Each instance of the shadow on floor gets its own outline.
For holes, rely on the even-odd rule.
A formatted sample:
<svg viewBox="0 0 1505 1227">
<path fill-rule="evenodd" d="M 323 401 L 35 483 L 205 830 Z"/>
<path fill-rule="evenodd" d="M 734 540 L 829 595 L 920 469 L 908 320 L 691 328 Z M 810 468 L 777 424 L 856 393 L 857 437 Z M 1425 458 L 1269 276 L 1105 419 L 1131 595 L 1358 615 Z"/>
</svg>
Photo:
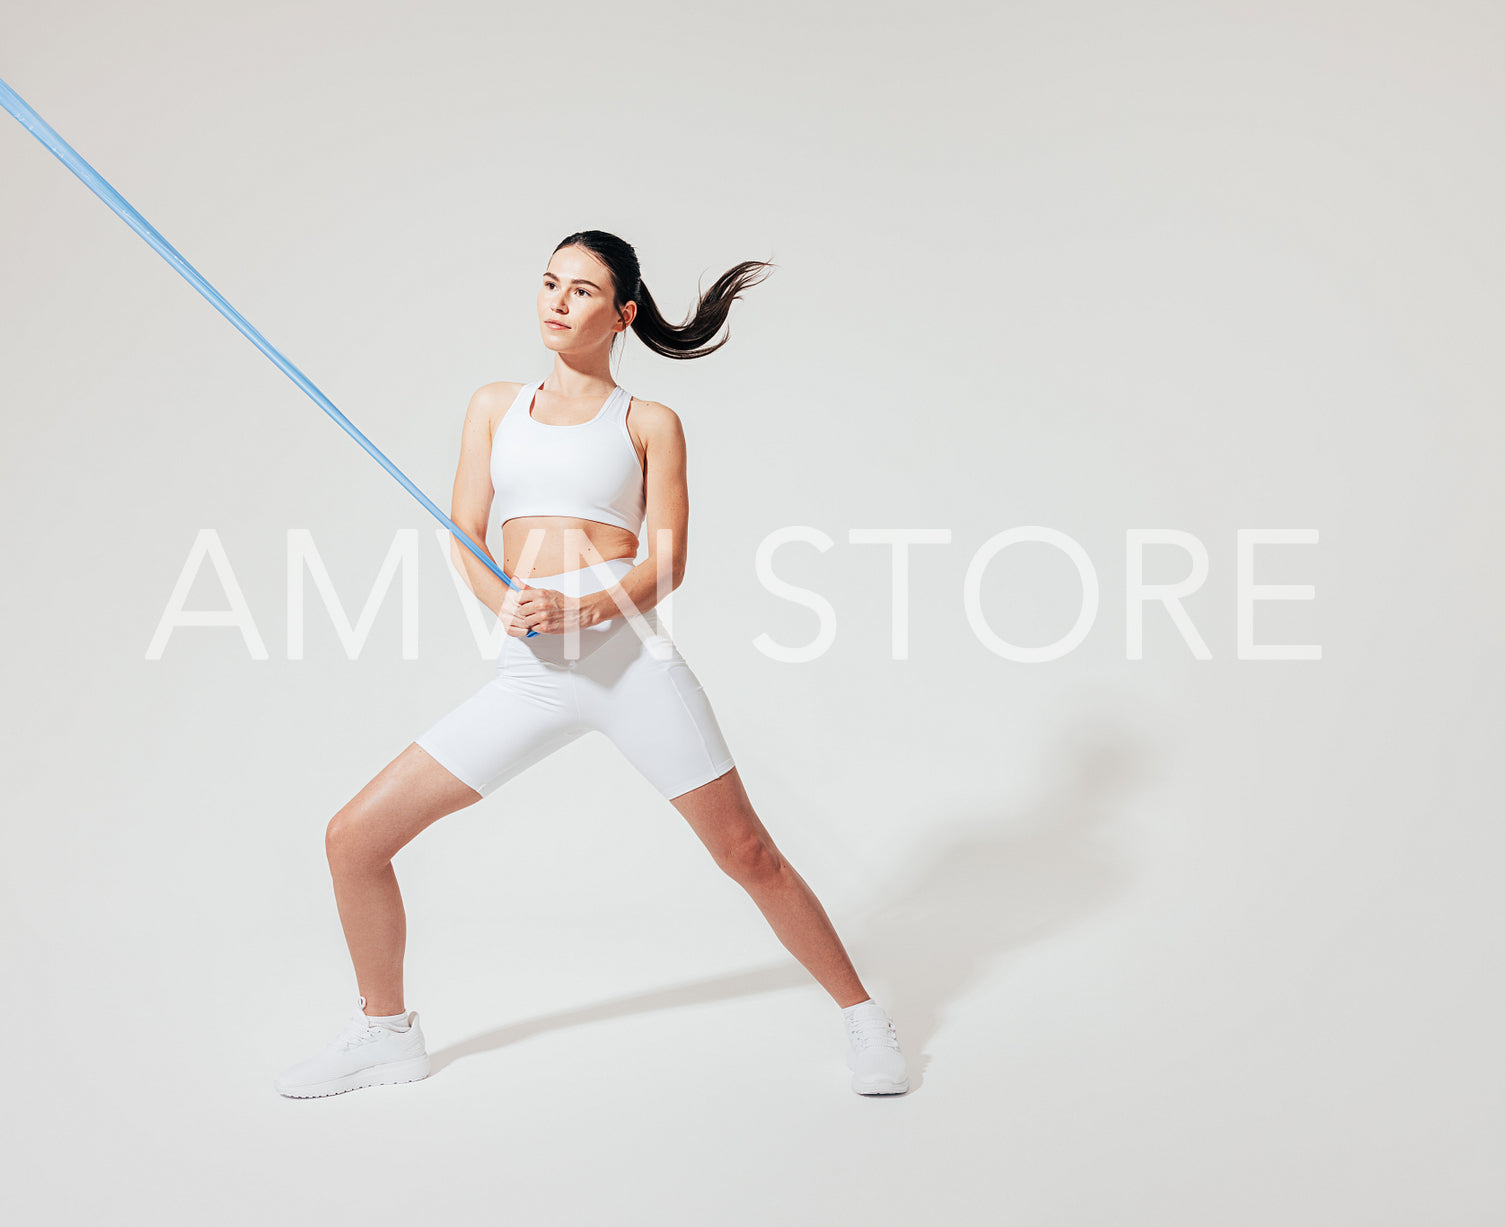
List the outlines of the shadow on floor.
<svg viewBox="0 0 1505 1227">
<path fill-rule="evenodd" d="M 1013 951 L 1049 938 L 1109 904 L 1125 887 L 1132 872 L 1108 838 L 1119 804 L 1152 775 L 1148 750 L 1125 729 L 1083 723 L 1066 731 L 1057 749 L 1052 792 L 1023 813 L 934 814 L 936 841 L 872 894 L 874 903 L 844 917 L 838 929 L 855 966 L 871 987 L 876 974 L 891 988 L 879 999 L 894 1019 L 909 1066 L 911 1094 L 922 1081 L 930 1060 L 929 1045 L 950 1003 L 965 994 L 986 966 Z M 735 999 L 811 985 L 809 973 L 792 959 L 688 984 L 657 989 L 511 1023 L 431 1053 L 431 1074 L 462 1058 L 495 1050 L 547 1031 L 641 1013 Z"/>
</svg>

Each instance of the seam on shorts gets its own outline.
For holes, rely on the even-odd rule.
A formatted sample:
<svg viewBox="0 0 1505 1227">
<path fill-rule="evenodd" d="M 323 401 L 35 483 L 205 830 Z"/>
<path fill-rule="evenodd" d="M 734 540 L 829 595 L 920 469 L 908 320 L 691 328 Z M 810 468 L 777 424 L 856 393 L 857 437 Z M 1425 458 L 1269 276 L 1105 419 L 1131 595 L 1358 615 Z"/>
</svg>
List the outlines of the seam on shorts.
<svg viewBox="0 0 1505 1227">
<path fill-rule="evenodd" d="M 714 758 L 704 732 L 679 687 L 672 677 L 672 664 L 670 674 L 668 679 L 701 743 L 707 767 L 714 765 Z"/>
<path fill-rule="evenodd" d="M 577 728 L 589 729 L 584 720 L 579 701 L 579 687 L 576 672 L 579 666 L 578 664 L 565 670 L 568 676 L 567 684 L 570 696 L 571 705 L 574 715 L 574 722 Z"/>
</svg>

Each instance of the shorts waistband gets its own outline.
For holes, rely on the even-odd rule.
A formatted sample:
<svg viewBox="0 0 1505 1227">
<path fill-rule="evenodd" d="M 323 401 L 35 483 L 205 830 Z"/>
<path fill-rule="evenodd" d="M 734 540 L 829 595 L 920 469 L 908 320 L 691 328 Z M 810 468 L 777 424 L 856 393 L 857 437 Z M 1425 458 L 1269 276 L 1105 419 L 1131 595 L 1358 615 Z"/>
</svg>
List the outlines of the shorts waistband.
<svg viewBox="0 0 1505 1227">
<path fill-rule="evenodd" d="M 602 590 L 618 580 L 637 565 L 635 559 L 628 557 L 620 557 L 554 574 L 529 576 L 522 581 L 530 586 L 554 589 L 572 596 L 580 596 Z"/>
</svg>

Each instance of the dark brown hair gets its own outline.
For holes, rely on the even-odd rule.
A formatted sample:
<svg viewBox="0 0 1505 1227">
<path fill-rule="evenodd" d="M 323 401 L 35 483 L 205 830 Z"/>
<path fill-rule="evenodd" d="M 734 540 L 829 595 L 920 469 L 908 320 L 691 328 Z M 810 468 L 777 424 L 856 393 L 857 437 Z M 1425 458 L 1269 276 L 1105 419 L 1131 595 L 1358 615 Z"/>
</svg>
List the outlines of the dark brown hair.
<svg viewBox="0 0 1505 1227">
<path fill-rule="evenodd" d="M 699 298 L 687 321 L 676 326 L 665 319 L 643 281 L 635 248 L 617 236 L 597 229 L 567 235 L 554 250 L 577 245 L 599 259 L 610 271 L 613 282 L 613 305 L 619 312 L 628 300 L 638 304 L 631 328 L 649 350 L 672 359 L 692 359 L 712 354 L 730 339 L 730 333 L 709 345 L 726 323 L 731 305 L 745 289 L 762 281 L 775 266 L 769 261 L 743 261 L 724 273 Z"/>
</svg>

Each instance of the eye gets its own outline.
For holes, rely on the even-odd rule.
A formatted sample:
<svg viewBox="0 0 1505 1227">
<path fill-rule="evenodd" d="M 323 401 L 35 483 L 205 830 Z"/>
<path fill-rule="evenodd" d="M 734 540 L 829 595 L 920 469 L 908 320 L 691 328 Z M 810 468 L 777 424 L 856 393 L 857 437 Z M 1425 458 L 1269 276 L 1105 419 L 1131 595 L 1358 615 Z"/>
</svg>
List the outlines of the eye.
<svg viewBox="0 0 1505 1227">
<path fill-rule="evenodd" d="M 588 292 L 581 287 L 576 287 L 577 292 L 578 292 L 585 296 L 589 296 Z"/>
</svg>

